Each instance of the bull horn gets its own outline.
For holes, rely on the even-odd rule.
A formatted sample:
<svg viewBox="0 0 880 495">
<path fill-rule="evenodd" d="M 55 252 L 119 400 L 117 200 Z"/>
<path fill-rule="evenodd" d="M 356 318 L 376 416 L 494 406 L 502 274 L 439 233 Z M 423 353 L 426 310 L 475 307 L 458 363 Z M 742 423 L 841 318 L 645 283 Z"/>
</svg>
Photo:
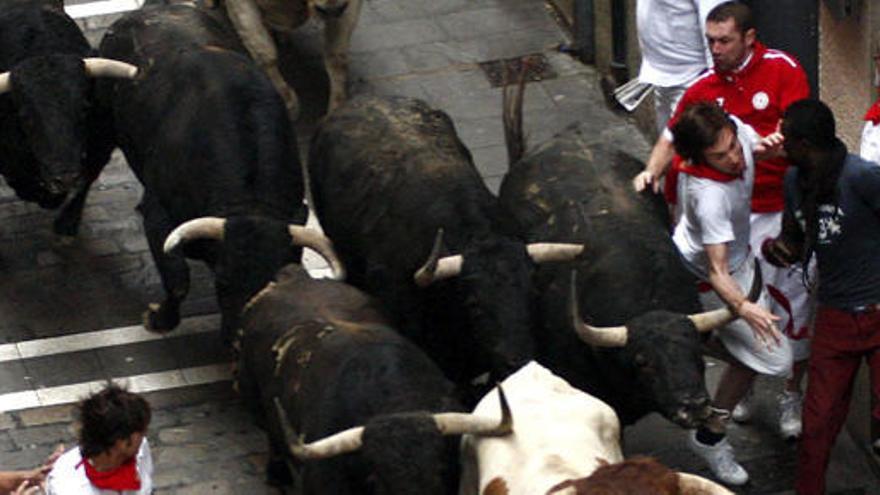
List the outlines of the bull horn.
<svg viewBox="0 0 880 495">
<path fill-rule="evenodd" d="M 10 91 L 11 89 L 10 72 L 4 72 L 0 74 L 0 94 L 2 94 Z"/>
<path fill-rule="evenodd" d="M 289 231 L 295 245 L 306 247 L 314 250 L 326 260 L 330 266 L 333 274 L 333 279 L 340 281 L 345 279 L 346 273 L 342 262 L 336 254 L 330 239 L 317 230 L 297 225 L 290 224 Z"/>
<path fill-rule="evenodd" d="M 577 271 L 572 269 L 568 306 L 573 325 L 580 339 L 587 344 L 599 347 L 622 347 L 626 345 L 628 338 L 628 330 L 625 326 L 609 327 L 594 327 L 585 323 L 581 318 L 580 313 L 577 294 Z"/>
<path fill-rule="evenodd" d="M 705 333 L 728 324 L 738 318 L 738 315 L 728 307 L 726 307 L 687 316 L 695 326 L 698 332 Z M 750 290 L 748 296 L 748 300 L 752 302 L 756 302 L 760 296 L 763 286 L 762 273 L 757 258 L 755 260 L 755 272 Z"/>
<path fill-rule="evenodd" d="M 414 276 L 414 280 L 417 286 L 422 287 L 426 287 L 430 285 L 435 281 L 441 280 L 453 277 L 460 273 L 464 258 L 460 255 L 447 256 L 442 258 L 439 255 L 443 244 L 444 228 L 439 228 L 436 235 L 434 244 L 428 259 L 421 268 L 418 269 Z"/>
<path fill-rule="evenodd" d="M 217 217 L 200 217 L 183 223 L 174 229 L 167 237 L 164 244 L 163 249 L 164 253 L 169 253 L 175 249 L 182 243 L 198 239 L 223 240 L 224 235 L 225 219 Z"/>
<path fill-rule="evenodd" d="M 680 495 L 734 495 L 731 491 L 719 484 L 699 476 L 687 473 L 677 472 L 679 491 Z"/>
<path fill-rule="evenodd" d="M 356 451 L 361 448 L 363 441 L 363 435 L 365 428 L 361 426 L 350 428 L 308 444 L 303 444 L 303 437 L 295 432 L 277 395 L 274 399 L 276 411 L 291 454 L 300 460 L 315 460 L 328 458 Z M 499 385 L 499 396 L 501 401 L 502 417 L 500 422 L 462 413 L 440 413 L 432 416 L 438 429 L 442 435 L 457 435 L 469 433 L 481 436 L 502 436 L 512 433 L 512 416 L 505 396 Z"/>
<path fill-rule="evenodd" d="M 307 444 L 303 444 L 303 437 L 295 432 L 277 395 L 274 400 L 277 415 L 290 451 L 299 460 L 314 460 L 328 458 L 358 450 L 362 445 L 363 426 L 351 428 L 314 442 Z"/>
<path fill-rule="evenodd" d="M 535 264 L 547 262 L 566 261 L 570 261 L 574 259 L 584 251 L 585 246 L 581 244 L 567 243 L 531 243 L 526 246 L 529 255 Z"/>
<path fill-rule="evenodd" d="M 501 418 L 500 422 L 493 419 L 478 416 L 473 414 L 455 413 L 446 413 L 434 414 L 433 417 L 438 428 L 443 435 L 454 435 L 471 434 L 482 437 L 497 437 L 509 435 L 513 430 L 513 420 L 509 405 L 501 385 L 497 386 L 501 409 Z"/>
<path fill-rule="evenodd" d="M 86 74 L 91 77 L 106 77 L 115 78 L 134 79 L 138 73 L 138 67 L 128 63 L 110 59 L 97 57 L 83 59 L 85 66 Z"/>
</svg>

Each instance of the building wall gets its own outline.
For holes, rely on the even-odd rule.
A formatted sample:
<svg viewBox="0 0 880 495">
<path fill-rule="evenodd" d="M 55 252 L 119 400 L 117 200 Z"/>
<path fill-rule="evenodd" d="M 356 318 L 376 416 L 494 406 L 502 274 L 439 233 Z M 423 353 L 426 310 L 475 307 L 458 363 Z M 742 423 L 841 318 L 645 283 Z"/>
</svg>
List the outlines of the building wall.
<svg viewBox="0 0 880 495">
<path fill-rule="evenodd" d="M 865 111 L 877 95 L 872 89 L 873 67 L 870 51 L 871 36 L 876 26 L 877 12 L 870 12 L 880 10 L 877 6 L 871 6 L 872 2 L 866 1 L 862 3 L 859 15 L 835 19 L 823 1 L 820 7 L 819 89 L 819 95 L 834 111 L 838 126 L 839 133 L 851 150 L 857 150 L 858 144 L 863 123 L 861 119 Z"/>
</svg>

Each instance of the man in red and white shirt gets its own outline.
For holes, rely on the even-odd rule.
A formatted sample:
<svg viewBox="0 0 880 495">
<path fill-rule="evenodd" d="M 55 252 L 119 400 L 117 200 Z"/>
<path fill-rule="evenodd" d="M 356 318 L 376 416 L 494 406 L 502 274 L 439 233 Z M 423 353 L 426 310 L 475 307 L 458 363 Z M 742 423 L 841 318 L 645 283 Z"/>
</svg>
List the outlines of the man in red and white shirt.
<svg viewBox="0 0 880 495">
<path fill-rule="evenodd" d="M 701 101 L 715 101 L 727 111 L 755 129 L 760 136 L 768 136 L 776 131 L 784 111 L 792 102 L 808 97 L 810 91 L 805 73 L 794 57 L 781 51 L 769 49 L 757 41 L 751 14 L 747 6 L 734 2 L 726 2 L 713 9 L 707 16 L 706 34 L 714 66 L 686 91 L 668 126 L 655 145 L 645 170 L 632 179 L 638 192 L 649 187 L 659 193 L 660 180 L 671 162 L 675 165 L 666 178 L 667 199 L 675 204 L 677 193 L 677 163 L 670 129 L 688 105 Z M 789 161 L 778 157 L 757 162 L 751 204 L 751 249 L 759 258 L 767 289 L 775 303 L 773 312 L 782 317 L 779 325 L 791 342 L 794 361 L 794 373 L 780 398 L 780 430 L 785 437 L 797 437 L 800 433 L 800 385 L 809 351 L 808 331 L 810 314 L 808 294 L 802 280 L 802 266 L 781 270 L 765 262 L 760 256 L 760 245 L 765 239 L 779 235 L 784 204 L 783 179 Z M 734 419 L 747 420 L 747 400 L 734 411 Z M 737 386 L 722 380 L 720 388 Z"/>
</svg>

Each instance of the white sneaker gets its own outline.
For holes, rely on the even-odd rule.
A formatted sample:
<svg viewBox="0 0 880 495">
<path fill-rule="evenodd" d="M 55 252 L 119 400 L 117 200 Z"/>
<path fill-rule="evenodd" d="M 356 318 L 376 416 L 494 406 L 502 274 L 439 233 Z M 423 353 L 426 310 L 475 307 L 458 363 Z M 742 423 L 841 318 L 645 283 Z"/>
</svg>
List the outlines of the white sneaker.
<svg viewBox="0 0 880 495">
<path fill-rule="evenodd" d="M 801 435 L 802 427 L 801 415 L 803 398 L 801 393 L 784 390 L 779 396 L 779 428 L 782 435 L 786 440 L 791 440 L 796 439 Z"/>
<path fill-rule="evenodd" d="M 715 445 L 706 445 L 699 442 L 696 438 L 696 430 L 692 430 L 689 434 L 689 447 L 694 453 L 706 461 L 714 475 L 723 482 L 732 485 L 743 485 L 748 482 L 749 476 L 745 469 L 739 464 L 735 460 L 732 447 L 726 437 Z"/>
<path fill-rule="evenodd" d="M 746 394 L 734 408 L 731 414 L 733 420 L 739 423 L 744 423 L 750 420 L 754 411 L 754 396 L 751 387 Z"/>
</svg>

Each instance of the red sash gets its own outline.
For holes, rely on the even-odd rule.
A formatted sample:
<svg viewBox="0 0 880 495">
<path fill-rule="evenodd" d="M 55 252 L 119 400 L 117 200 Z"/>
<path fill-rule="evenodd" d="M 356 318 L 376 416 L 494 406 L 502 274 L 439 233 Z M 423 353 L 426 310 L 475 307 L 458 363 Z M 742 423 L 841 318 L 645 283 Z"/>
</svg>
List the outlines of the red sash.
<svg viewBox="0 0 880 495">
<path fill-rule="evenodd" d="M 86 475 L 92 485 L 100 489 L 119 491 L 130 490 L 139 490 L 141 487 L 141 482 L 137 470 L 135 457 L 132 457 L 121 465 L 109 471 L 98 471 L 84 458 L 77 467 L 84 465 Z"/>
</svg>

